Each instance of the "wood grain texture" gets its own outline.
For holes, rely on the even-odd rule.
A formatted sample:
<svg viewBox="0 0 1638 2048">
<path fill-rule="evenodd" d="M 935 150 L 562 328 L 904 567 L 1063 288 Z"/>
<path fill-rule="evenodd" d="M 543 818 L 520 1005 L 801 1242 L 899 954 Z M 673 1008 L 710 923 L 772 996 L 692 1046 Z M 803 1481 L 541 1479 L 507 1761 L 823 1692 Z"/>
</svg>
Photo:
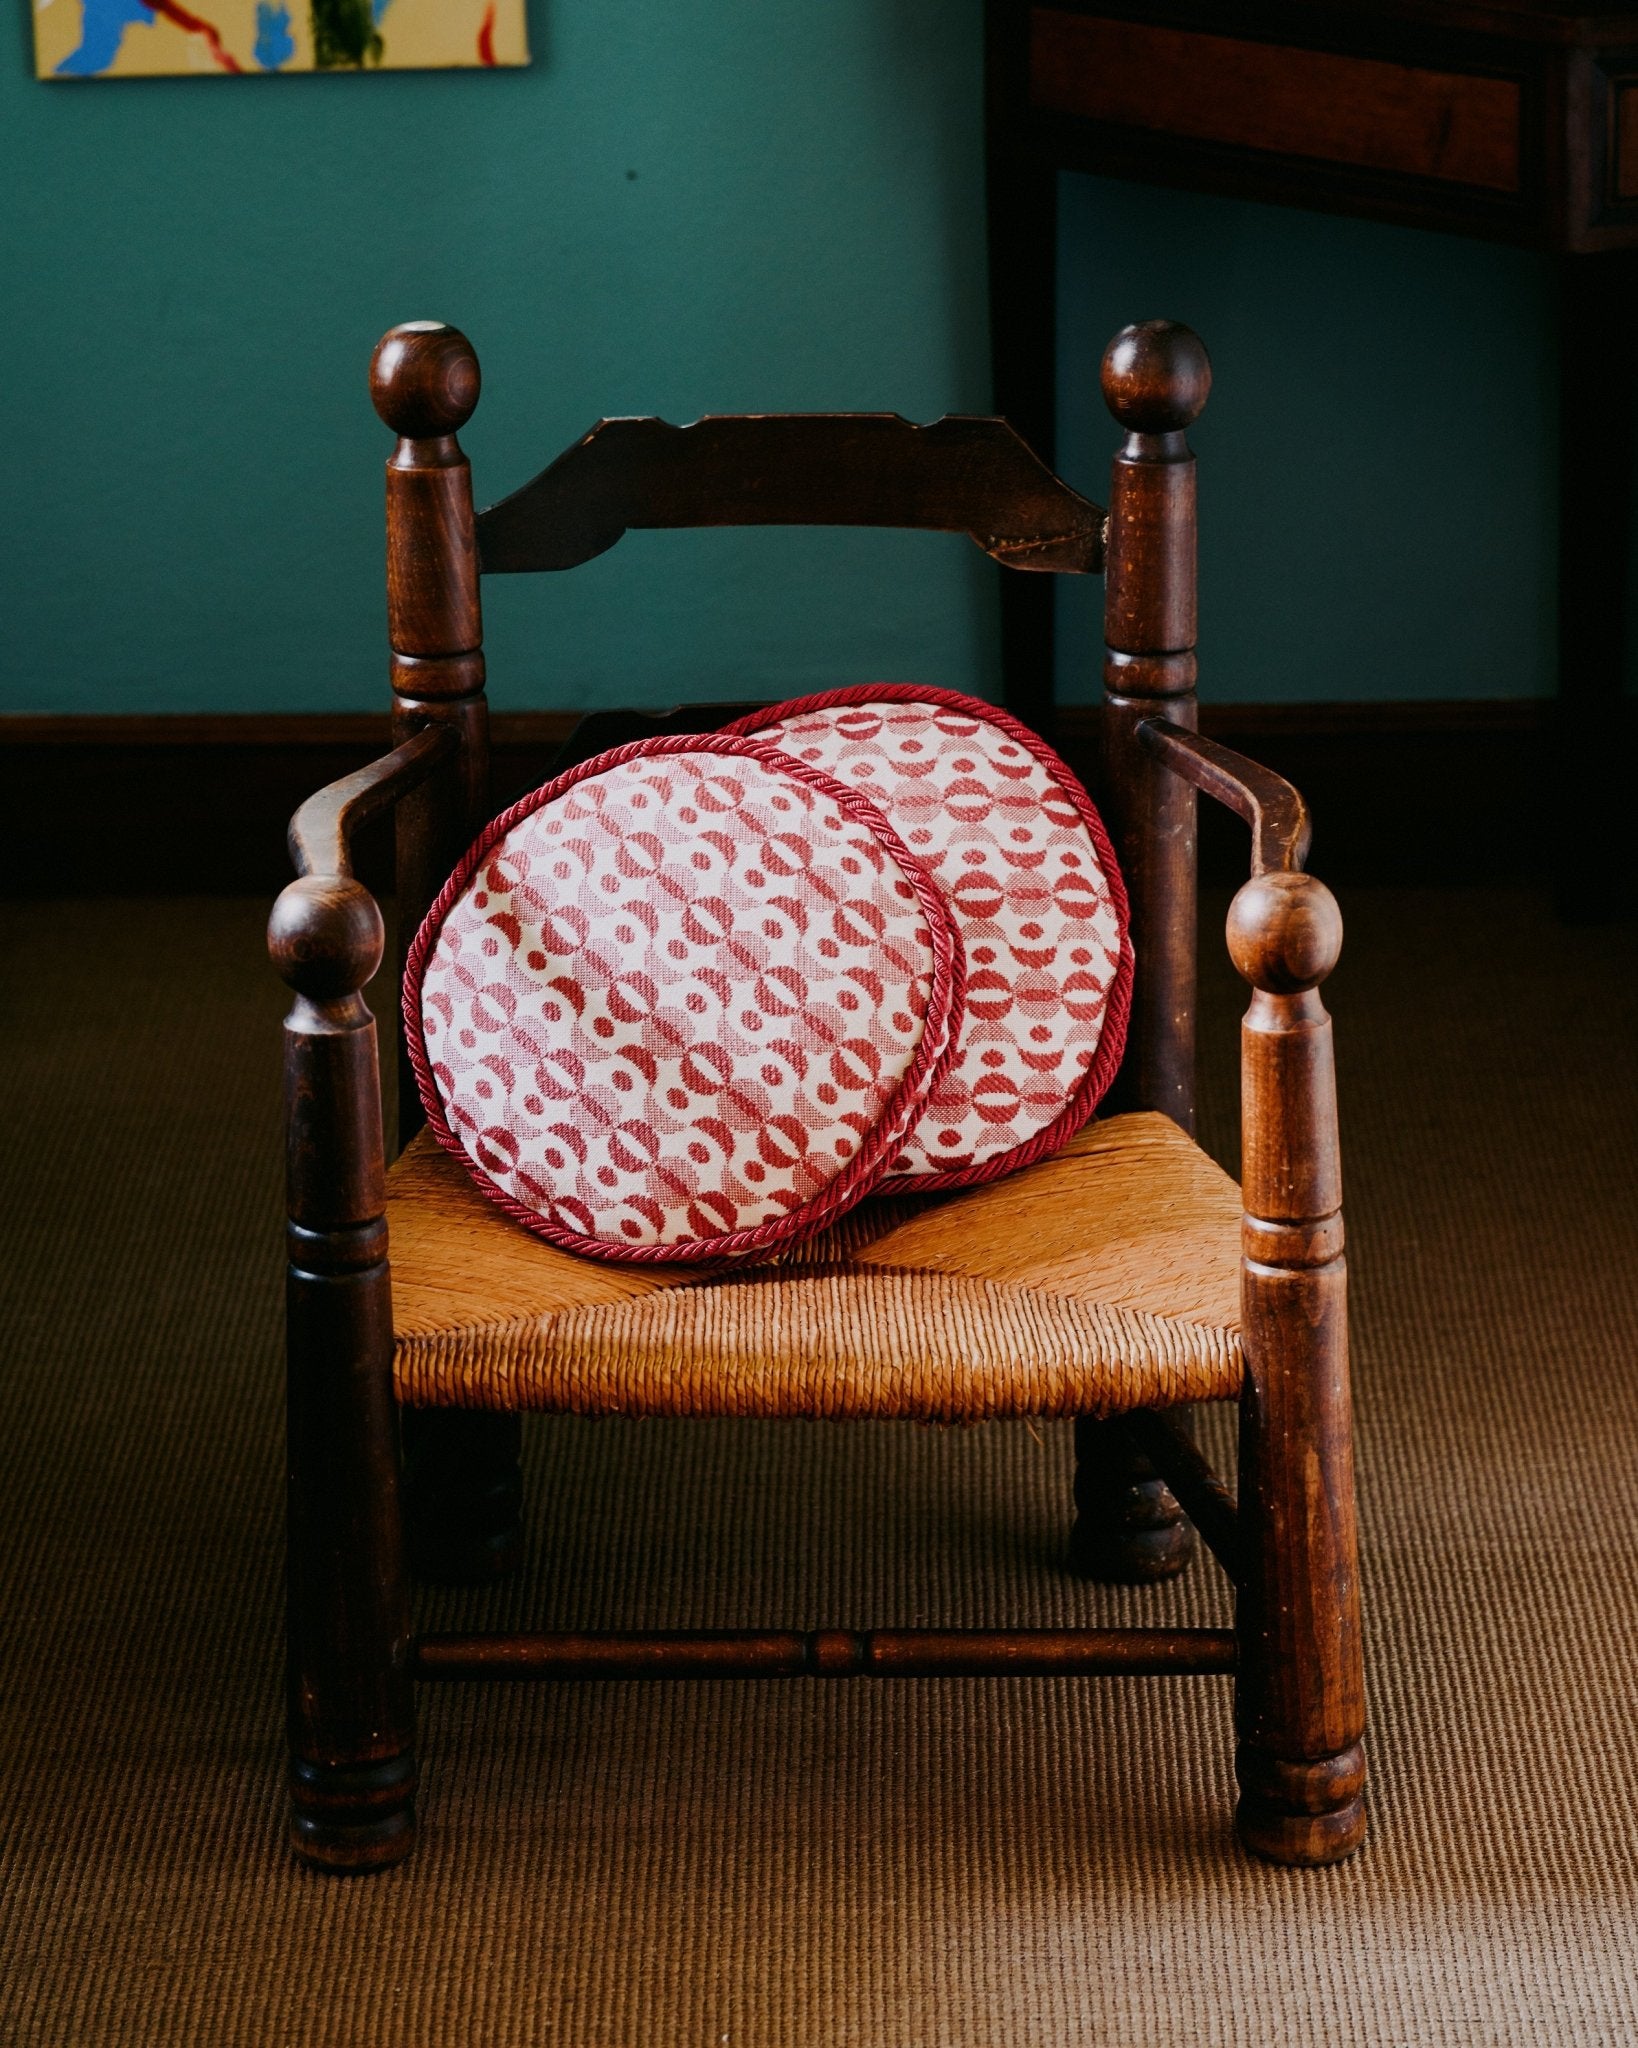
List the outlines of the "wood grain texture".
<svg viewBox="0 0 1638 2048">
<path fill-rule="evenodd" d="M 1364 1840 L 1364 1696 L 1348 1364 L 1342 1195 L 1331 1024 L 1317 990 L 1341 951 L 1341 919 L 1327 889 L 1306 875 L 1286 872 L 1254 877 L 1236 897 L 1227 925 L 1231 956 L 1254 991 L 1242 1032 L 1243 1306 L 1247 1370 L 1240 1429 L 1241 1582 L 1237 1613 L 1241 1658 L 1237 1687 L 1239 1833 L 1246 1846 L 1275 1861 L 1302 1864 L 1336 1861 Z"/>
<path fill-rule="evenodd" d="M 490 753 L 474 506 L 469 465 L 456 436 L 477 403 L 482 379 L 475 351 L 461 332 L 433 321 L 394 327 L 379 343 L 372 362 L 370 391 L 380 417 L 399 437 L 387 467 L 387 577 L 393 736 L 402 751 L 433 730 L 447 739 L 434 770 L 417 781 L 395 808 L 395 872 L 402 981 L 406 953 L 430 904 L 490 811 Z M 407 1416 L 403 1432 L 405 1499 L 410 1554 L 419 1575 L 449 1584 L 488 1580 L 516 1569 L 522 1557 L 521 1429 L 516 1417 L 452 1418 L 437 1413 Z M 423 1110 L 400 1021 L 396 1034 L 400 1144 L 421 1126 Z"/>
<path fill-rule="evenodd" d="M 481 645 L 482 627 L 473 525 L 470 469 L 453 436 L 432 444 L 403 441 L 388 465 L 389 513 L 387 571 L 389 618 L 394 653 L 419 666 L 406 669 L 417 695 L 469 695 L 482 673 L 474 660 Z"/>
<path fill-rule="evenodd" d="M 1031 94 L 1035 104 L 1060 113 L 1213 142 L 1510 193 L 1521 184 L 1521 87 L 1515 79 L 1466 73 L 1041 7 L 1034 10 L 1031 34 Z"/>
<path fill-rule="evenodd" d="M 1252 869 L 1256 875 L 1274 869 L 1300 868 L 1307 855 L 1312 835 L 1308 808 L 1298 791 L 1282 777 L 1193 731 L 1163 719 L 1146 719 L 1137 726 L 1135 736 L 1144 751 L 1164 764 L 1173 775 L 1234 811 L 1250 826 Z"/>
<path fill-rule="evenodd" d="M 1193 1133 L 1197 859 L 1194 791 L 1165 773 L 1139 738 L 1139 728 L 1157 711 L 1185 730 L 1196 722 L 1196 479 L 1186 433 L 1210 395 L 1211 365 L 1198 336 L 1174 322 L 1150 321 L 1122 329 L 1103 354 L 1102 395 L 1127 437 L 1113 465 L 1106 545 L 1104 685 L 1100 792 L 1126 880 L 1137 969 L 1127 1051 L 1109 1098 L 1112 1107 L 1161 1113 Z M 1178 1574 L 1193 1556 L 1193 1535 L 1171 1493 L 1128 1433 L 1088 1415 L 1078 1422 L 1070 1562 L 1083 1576 L 1115 1582 L 1152 1583 Z"/>
<path fill-rule="evenodd" d="M 1194 1122 L 1194 1008 L 1197 874 L 1194 790 L 1163 771 L 1137 736 L 1138 725 L 1156 714 L 1189 731 L 1197 724 L 1194 645 L 1197 628 L 1196 466 L 1185 435 L 1210 392 L 1210 366 L 1198 337 L 1175 323 L 1156 321 L 1122 330 L 1105 353 L 1102 380 L 1106 401 L 1128 437 L 1112 468 L 1105 603 L 1104 795 L 1131 905 L 1132 939 L 1138 963 L 1128 1050 L 1118 1087 L 1121 1107 L 1161 1110 L 1190 1132 Z"/>
<path fill-rule="evenodd" d="M 806 1677 L 913 1677 L 1201 1675 L 1233 1671 L 1237 1646 L 1229 1630 L 1161 1629 L 775 1631 L 428 1635 L 415 1645 L 415 1675 L 425 1679 L 599 1680 Z"/>
<path fill-rule="evenodd" d="M 298 875 L 320 874 L 351 876 L 353 836 L 372 818 L 394 806 L 455 751 L 456 737 L 445 728 L 419 729 L 399 747 L 365 767 L 323 789 L 303 803 L 289 824 L 287 848 Z"/>
<path fill-rule="evenodd" d="M 605 419 L 523 488 L 478 515 L 477 534 L 485 573 L 560 570 L 576 566 L 611 548 L 629 529 L 787 524 L 914 528 L 963 532 L 994 558 L 1014 568 L 1092 574 L 1102 563 L 1102 511 L 1060 481 L 1005 420 L 951 415 L 923 427 L 894 414 L 708 416 L 687 427 L 652 418 Z"/>
<path fill-rule="evenodd" d="M 399 436 L 386 468 L 386 550 L 394 741 L 402 745 L 429 724 L 446 727 L 458 748 L 395 811 L 400 979 L 408 947 L 439 887 L 488 815 L 489 760 L 478 565 L 470 468 L 457 436 L 477 403 L 482 381 L 476 354 L 464 335 L 440 322 L 403 322 L 381 338 L 371 362 L 371 395 L 380 418 Z M 400 1030 L 397 1071 L 401 1141 L 420 1126 L 422 1111 Z"/>
<path fill-rule="evenodd" d="M 1255 992 L 1242 1031 L 1242 1319 L 1248 1364 L 1240 1418 L 1240 1499 L 1230 1528 L 1186 1437 L 1168 1442 L 1170 1418 L 1134 1418 L 1130 1430 L 1145 1454 L 1173 1470 L 1213 1530 L 1212 1543 L 1237 1580 L 1241 1656 L 1237 1684 L 1239 1835 L 1246 1847 L 1275 1862 L 1309 1866 L 1337 1861 L 1357 1849 L 1366 1832 L 1363 1664 L 1354 1497 L 1340 1162 L 1331 1025 L 1317 990 L 1340 956 L 1343 924 L 1331 892 L 1300 870 L 1307 839 L 1306 810 L 1294 791 L 1192 736 L 1155 725 L 1145 730 L 1155 760 L 1247 818 L 1254 830 L 1254 876 L 1235 897 L 1226 927 L 1230 955 Z"/>
<path fill-rule="evenodd" d="M 1296 37 L 1307 36 L 1317 43 L 1363 23 L 1404 36 L 1431 33 L 1447 35 L 1479 36 L 1547 48 L 1589 48 L 1602 43 L 1638 43 L 1638 11 L 1630 7 L 1589 7 L 1570 0 L 1354 0 L 1345 10 L 1334 0 L 1239 0 L 1234 21 L 1238 30 L 1254 22 L 1260 35 L 1277 25 Z M 1123 0 L 1122 17 L 1190 21 L 1204 27 L 1216 13 L 1208 0 Z M 1113 11 L 1086 3 L 1065 11 L 1099 14 Z M 1032 12 L 1031 0 L 1012 0 L 1014 12 Z"/>
<path fill-rule="evenodd" d="M 359 992 L 379 965 L 385 936 L 377 906 L 358 882 L 342 876 L 309 876 L 292 883 L 275 906 L 269 928 L 269 954 L 297 997 L 285 1025 L 288 1227 L 287 1305 L 289 1598 L 288 1687 L 292 1847 L 300 1858 L 324 1870 L 376 1869 L 399 1860 L 413 1846 L 415 1765 L 391 1372 L 392 1343 L 379 1079 L 374 1018 Z"/>
<path fill-rule="evenodd" d="M 371 392 L 378 414 L 399 438 L 387 466 L 387 577 L 390 644 L 396 656 L 451 666 L 430 671 L 445 687 L 416 685 L 417 696 L 465 695 L 482 686 L 482 665 L 459 660 L 479 654 L 482 632 L 470 467 L 456 437 L 476 404 L 481 382 L 475 351 L 458 331 L 434 322 L 409 322 L 391 330 L 377 346 L 371 367 Z"/>
</svg>

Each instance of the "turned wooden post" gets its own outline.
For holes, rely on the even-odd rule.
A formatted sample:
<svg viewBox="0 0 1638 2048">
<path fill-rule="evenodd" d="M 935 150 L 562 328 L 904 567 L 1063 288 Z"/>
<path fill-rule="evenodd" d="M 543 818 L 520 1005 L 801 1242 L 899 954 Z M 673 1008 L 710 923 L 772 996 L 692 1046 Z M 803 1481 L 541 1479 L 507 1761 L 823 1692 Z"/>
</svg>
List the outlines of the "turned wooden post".
<svg viewBox="0 0 1638 2048">
<path fill-rule="evenodd" d="M 378 1869 L 404 1856 L 413 1844 L 415 1772 L 408 1619 L 402 1569 L 380 1090 L 374 1020 L 360 992 L 381 962 L 385 934 L 376 904 L 362 885 L 344 876 L 310 876 L 290 884 L 275 904 L 269 928 L 270 956 L 297 996 L 285 1026 L 288 1214 L 289 1722 L 294 1849 L 305 1861 L 332 1870 Z"/>
<path fill-rule="evenodd" d="M 1298 871 L 1259 874 L 1236 895 L 1227 925 L 1234 965 L 1254 990 L 1242 1035 L 1243 1202 L 1242 1317 L 1247 1373 L 1241 1404 L 1239 1483 L 1242 1570 L 1237 1609 L 1238 1830 L 1247 1847 L 1275 1861 L 1305 1865 L 1336 1861 L 1357 1847 L 1365 1834 L 1364 1692 L 1354 1497 L 1340 1172 L 1331 1023 L 1317 990 L 1340 953 L 1342 927 L 1335 901 L 1322 884 Z"/>
<path fill-rule="evenodd" d="M 477 404 L 481 380 L 475 352 L 462 334 L 437 322 L 412 322 L 391 329 L 377 346 L 371 365 L 371 394 L 377 413 L 399 438 L 386 467 L 387 594 L 395 744 L 430 722 L 454 727 L 462 745 L 449 764 L 396 807 L 400 965 L 438 889 L 487 818 L 489 763 L 479 580 L 470 467 L 456 437 Z M 403 1052 L 400 1033 L 399 1094 L 400 1144 L 405 1143 L 424 1121 L 418 1092 Z"/>
<path fill-rule="evenodd" d="M 1127 1053 L 1110 1098 L 1110 1108 L 1161 1110 L 1192 1135 L 1194 1127 L 1194 1049 L 1197 928 L 1196 791 L 1142 750 L 1135 729 L 1146 718 L 1163 716 L 1191 729 L 1196 726 L 1196 472 L 1185 433 L 1206 404 L 1212 374 L 1204 346 L 1187 327 L 1153 320 L 1121 330 L 1102 358 L 1102 394 L 1128 436 L 1113 465 L 1106 550 L 1102 794 L 1129 895 L 1136 973 Z M 1082 1420 L 1076 1425 L 1076 1510 L 1070 1558 L 1077 1569 L 1102 1580 L 1153 1581 L 1176 1575 L 1193 1554 L 1193 1533 L 1172 1495 L 1119 1423 Z"/>
<path fill-rule="evenodd" d="M 412 322 L 394 328 L 379 343 L 372 362 L 371 391 L 377 413 L 399 438 L 387 465 L 387 582 L 395 744 L 429 723 L 455 728 L 462 744 L 448 765 L 400 803 L 395 816 L 400 982 L 404 958 L 438 890 L 489 816 L 489 750 L 478 565 L 470 468 L 456 436 L 476 406 L 481 385 L 478 359 L 466 336 L 438 322 Z M 501 1576 L 521 1561 L 521 1418 L 479 1411 L 405 1410 L 404 1423 L 406 1496 L 411 1562 L 420 1576 L 456 1583 Z M 399 1143 L 405 1145 L 425 1121 L 401 1029 L 398 1034 Z"/>
</svg>

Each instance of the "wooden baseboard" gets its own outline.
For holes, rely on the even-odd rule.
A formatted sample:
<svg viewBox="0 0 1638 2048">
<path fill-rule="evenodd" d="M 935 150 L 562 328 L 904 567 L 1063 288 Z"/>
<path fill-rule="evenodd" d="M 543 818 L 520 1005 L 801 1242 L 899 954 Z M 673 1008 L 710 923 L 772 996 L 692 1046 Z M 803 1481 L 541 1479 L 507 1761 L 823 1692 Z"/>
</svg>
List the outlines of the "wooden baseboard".
<svg viewBox="0 0 1638 2048">
<path fill-rule="evenodd" d="M 7 893 L 33 896 L 78 894 L 275 893 L 289 877 L 283 833 L 289 815 L 306 794 L 371 759 L 385 744 L 385 714 L 80 716 L 0 716 L 0 867 Z M 1287 776 L 1308 796 L 1316 821 L 1313 868 L 1338 886 L 1535 882 L 1547 874 L 1545 743 L 1553 707 L 1542 701 L 1211 706 L 1202 709 L 1202 728 Z M 496 806 L 542 782 L 577 713 L 496 713 L 493 724 Z M 1202 805 L 1202 866 L 1207 882 L 1228 883 L 1245 874 L 1245 828 L 1210 804 Z M 1067 756 L 1086 772 L 1097 729 L 1093 706 L 1063 709 L 1056 735 Z M 361 871 L 379 886 L 386 877 L 384 844 L 366 848 Z"/>
</svg>

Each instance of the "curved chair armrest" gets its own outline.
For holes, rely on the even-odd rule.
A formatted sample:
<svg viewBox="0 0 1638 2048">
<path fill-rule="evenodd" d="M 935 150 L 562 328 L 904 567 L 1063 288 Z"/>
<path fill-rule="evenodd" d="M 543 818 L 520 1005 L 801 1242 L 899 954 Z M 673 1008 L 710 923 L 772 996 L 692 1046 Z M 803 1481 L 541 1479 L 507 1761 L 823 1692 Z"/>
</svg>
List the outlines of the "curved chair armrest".
<svg viewBox="0 0 1638 2048">
<path fill-rule="evenodd" d="M 1308 808 L 1299 792 L 1281 777 L 1229 749 L 1166 719 L 1147 719 L 1136 727 L 1139 744 L 1167 769 L 1244 818 L 1252 830 L 1252 874 L 1301 871 L 1312 839 Z"/>
<path fill-rule="evenodd" d="M 460 746 L 457 734 L 446 726 L 427 726 L 370 765 L 323 788 L 301 805 L 290 822 L 286 839 L 297 876 L 276 901 L 269 924 L 269 954 L 284 979 L 311 1003 L 340 1005 L 335 1018 L 356 1026 L 368 1017 L 359 993 L 380 967 L 385 931 L 377 901 L 351 873 L 351 839 L 359 827 L 425 781 Z"/>
<path fill-rule="evenodd" d="M 286 840 L 298 876 L 351 875 L 350 840 L 359 827 L 427 779 L 434 769 L 457 750 L 459 739 L 453 728 L 440 725 L 424 727 L 389 753 L 352 774 L 325 787 L 304 802 L 290 821 Z"/>
<path fill-rule="evenodd" d="M 1329 889 L 1302 870 L 1311 835 L 1306 805 L 1283 778 L 1170 721 L 1153 718 L 1135 728 L 1147 756 L 1242 816 L 1252 828 L 1252 872 L 1229 906 L 1226 934 L 1230 956 L 1252 993 L 1241 1031 L 1241 1331 L 1246 1377 L 1241 1399 L 1238 1503 L 1230 1529 L 1221 1502 L 1208 1493 L 1189 1504 L 1236 1561 L 1239 1833 L 1253 1851 L 1288 1864 L 1338 1861 L 1362 1840 L 1365 1713 L 1349 1399 L 1344 1226 L 1332 1025 L 1319 990 L 1341 953 L 1342 919 Z M 1154 1446 L 1188 1485 L 1193 1464 L 1164 1438 Z"/>
</svg>

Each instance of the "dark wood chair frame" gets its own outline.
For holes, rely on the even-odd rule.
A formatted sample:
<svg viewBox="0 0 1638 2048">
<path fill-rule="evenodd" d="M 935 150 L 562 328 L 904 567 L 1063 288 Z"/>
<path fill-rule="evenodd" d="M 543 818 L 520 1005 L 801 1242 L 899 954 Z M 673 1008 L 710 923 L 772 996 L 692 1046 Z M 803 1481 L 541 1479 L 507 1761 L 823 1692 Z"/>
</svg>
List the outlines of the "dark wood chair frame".
<svg viewBox="0 0 1638 2048">
<path fill-rule="evenodd" d="M 1364 1714 L 1332 1032 L 1318 989 L 1340 950 L 1341 922 L 1329 891 L 1302 871 L 1309 835 L 1305 805 L 1288 783 L 1196 735 L 1195 468 L 1185 435 L 1210 390 L 1206 353 L 1188 330 L 1160 322 L 1123 330 L 1103 359 L 1104 394 L 1124 430 L 1107 515 L 1062 484 L 1001 419 L 947 418 L 923 428 L 891 415 L 605 421 L 514 496 L 477 515 L 458 433 L 478 401 L 479 364 L 463 335 L 432 322 L 395 328 L 377 349 L 371 385 L 378 412 L 399 438 L 386 472 L 394 750 L 306 802 L 291 823 L 296 879 L 274 906 L 269 951 L 296 996 L 285 1027 L 288 1158 L 289 1727 L 295 1852 L 323 1870 L 379 1869 L 407 1854 L 414 1835 L 413 1681 L 498 1677 L 1234 1673 L 1240 1839 L 1260 1855 L 1295 1865 L 1336 1861 L 1364 1838 Z M 442 1578 L 506 1570 L 519 1551 L 518 1417 L 413 1410 L 396 1412 L 383 1126 L 375 1024 L 361 992 L 382 964 L 384 921 L 350 864 L 352 835 L 372 814 L 395 812 L 399 932 L 406 945 L 445 876 L 489 814 L 479 573 L 566 568 L 600 553 L 629 528 L 746 523 L 845 523 L 964 531 L 1010 569 L 1105 575 L 1107 656 L 1100 787 L 1130 891 L 1138 974 L 1130 1043 L 1112 1108 L 1159 1110 L 1193 1130 L 1197 791 L 1228 805 L 1251 825 L 1251 878 L 1232 902 L 1227 944 L 1252 993 L 1243 1029 L 1243 1345 L 1238 1502 L 1206 1465 L 1181 1410 L 1077 1423 L 1075 1562 L 1102 1578 L 1160 1579 L 1187 1561 L 1190 1519 L 1237 1589 L 1234 1629 L 451 1636 L 411 1632 L 406 1564 Z M 400 1139 L 422 1121 L 417 1091 L 400 1059 Z M 581 754 L 625 735 L 589 720 Z M 686 712 L 647 725 L 697 728 Z"/>
</svg>

